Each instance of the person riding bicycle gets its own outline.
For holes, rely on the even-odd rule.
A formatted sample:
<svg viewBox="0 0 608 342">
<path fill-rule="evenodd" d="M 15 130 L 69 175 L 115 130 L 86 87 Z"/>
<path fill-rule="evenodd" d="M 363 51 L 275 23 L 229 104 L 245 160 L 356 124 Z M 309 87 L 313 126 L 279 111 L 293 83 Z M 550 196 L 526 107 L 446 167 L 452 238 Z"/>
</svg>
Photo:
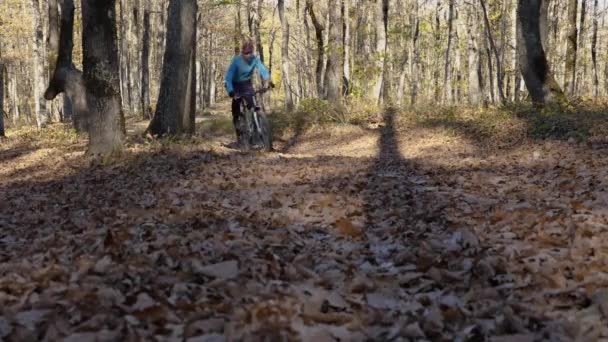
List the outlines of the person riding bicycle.
<svg viewBox="0 0 608 342">
<path fill-rule="evenodd" d="M 238 143 L 245 146 L 247 142 L 242 141 L 244 135 L 239 124 L 239 121 L 243 115 L 240 111 L 240 103 L 241 99 L 245 100 L 248 108 L 253 108 L 255 92 L 252 82 L 252 78 L 256 67 L 264 82 L 264 87 L 268 86 L 272 87 L 272 82 L 270 82 L 270 73 L 259 58 L 254 53 L 254 45 L 252 39 L 245 39 L 242 44 L 240 55 L 235 55 L 232 59 L 231 63 L 225 75 L 225 84 L 226 90 L 232 99 L 232 108 L 233 124 L 235 128 Z"/>
</svg>

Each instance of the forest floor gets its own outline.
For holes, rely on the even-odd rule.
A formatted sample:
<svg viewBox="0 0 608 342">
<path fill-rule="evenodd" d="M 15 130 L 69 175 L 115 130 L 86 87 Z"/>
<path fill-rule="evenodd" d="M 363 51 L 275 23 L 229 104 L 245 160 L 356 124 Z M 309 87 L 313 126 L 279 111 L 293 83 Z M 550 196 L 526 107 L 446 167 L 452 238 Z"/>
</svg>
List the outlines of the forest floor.
<svg viewBox="0 0 608 342">
<path fill-rule="evenodd" d="M 244 152 L 230 148 L 233 137 L 228 116 L 216 113 L 200 119 L 199 136 L 187 141 L 148 141 L 139 134 L 146 123 L 129 123 L 129 140 L 124 156 L 106 163 L 92 163 L 83 156 L 87 142 L 58 125 L 42 133 L 19 130 L 0 143 L 0 341 L 58 340 L 73 341 L 263 341 L 394 341 L 417 340 L 450 341 L 587 341 L 608 340 L 608 136 L 580 141 L 523 138 L 508 144 L 480 143 L 444 125 L 417 125 L 389 111 L 369 126 L 337 125 L 282 132 L 274 153 Z"/>
</svg>

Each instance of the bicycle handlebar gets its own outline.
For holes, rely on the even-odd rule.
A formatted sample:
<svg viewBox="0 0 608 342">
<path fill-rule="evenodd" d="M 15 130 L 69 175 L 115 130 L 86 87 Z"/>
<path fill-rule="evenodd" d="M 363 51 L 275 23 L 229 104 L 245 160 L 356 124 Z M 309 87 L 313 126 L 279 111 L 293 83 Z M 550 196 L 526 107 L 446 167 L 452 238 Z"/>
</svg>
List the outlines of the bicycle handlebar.
<svg viewBox="0 0 608 342">
<path fill-rule="evenodd" d="M 273 89 L 274 88 L 269 86 L 267 87 L 266 87 L 255 90 L 253 95 L 263 94 L 264 93 L 269 91 Z M 239 99 L 245 96 L 241 94 L 236 94 L 234 97 L 235 100 Z"/>
</svg>

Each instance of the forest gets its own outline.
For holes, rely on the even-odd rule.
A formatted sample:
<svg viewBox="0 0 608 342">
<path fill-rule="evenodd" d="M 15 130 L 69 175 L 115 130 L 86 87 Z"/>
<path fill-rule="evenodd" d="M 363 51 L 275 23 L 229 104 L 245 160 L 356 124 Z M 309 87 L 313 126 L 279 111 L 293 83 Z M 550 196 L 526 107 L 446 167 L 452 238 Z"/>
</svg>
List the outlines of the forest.
<svg viewBox="0 0 608 342">
<path fill-rule="evenodd" d="M 608 340 L 608 1 L 602 0 L 0 0 L 0 341 L 532 341 L 597 341 Z"/>
</svg>

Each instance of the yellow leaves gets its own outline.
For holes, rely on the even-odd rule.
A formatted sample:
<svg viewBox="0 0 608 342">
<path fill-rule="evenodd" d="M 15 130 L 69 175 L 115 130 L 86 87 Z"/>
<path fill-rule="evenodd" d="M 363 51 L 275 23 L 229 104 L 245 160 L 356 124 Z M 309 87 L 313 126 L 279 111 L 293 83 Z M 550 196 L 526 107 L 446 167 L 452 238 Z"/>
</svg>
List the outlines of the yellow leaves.
<svg viewBox="0 0 608 342">
<path fill-rule="evenodd" d="M 356 226 L 349 220 L 345 218 L 341 218 L 336 221 L 335 226 L 339 234 L 348 237 L 358 239 L 362 237 L 364 233 L 360 227 Z"/>
</svg>

